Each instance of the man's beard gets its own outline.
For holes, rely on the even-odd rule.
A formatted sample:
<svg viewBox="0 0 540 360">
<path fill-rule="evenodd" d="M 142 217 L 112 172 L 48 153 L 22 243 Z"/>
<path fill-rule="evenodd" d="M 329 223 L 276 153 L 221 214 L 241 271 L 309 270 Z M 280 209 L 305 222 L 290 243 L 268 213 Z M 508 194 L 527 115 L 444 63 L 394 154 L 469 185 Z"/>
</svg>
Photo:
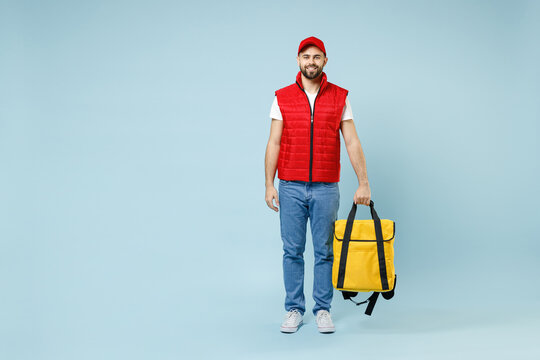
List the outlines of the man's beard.
<svg viewBox="0 0 540 360">
<path fill-rule="evenodd" d="M 312 80 L 316 78 L 322 73 L 323 69 L 322 67 L 317 67 L 315 71 L 316 72 L 311 72 L 311 76 L 310 74 L 306 69 L 307 67 L 303 68 L 300 68 L 301 71 L 303 75 L 307 78 Z"/>
</svg>

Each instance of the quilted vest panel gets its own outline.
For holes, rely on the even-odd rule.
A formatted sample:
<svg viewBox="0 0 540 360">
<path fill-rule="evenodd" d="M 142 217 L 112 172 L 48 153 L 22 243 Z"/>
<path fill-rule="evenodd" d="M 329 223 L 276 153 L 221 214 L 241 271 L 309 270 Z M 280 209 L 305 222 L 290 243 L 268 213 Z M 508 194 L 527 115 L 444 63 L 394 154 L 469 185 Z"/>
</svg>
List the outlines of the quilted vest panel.
<svg viewBox="0 0 540 360">
<path fill-rule="evenodd" d="M 301 77 L 301 72 L 299 71 L 296 78 L 296 82 L 275 92 L 283 119 L 283 126 L 278 163 L 278 178 L 284 180 L 296 180 L 310 182 L 340 182 L 340 126 L 343 109 L 348 91 L 334 84 L 327 82 L 326 73 L 322 73 L 321 85 L 312 110 L 307 96 L 302 86 Z M 310 120 L 313 113 L 313 122 Z"/>
</svg>

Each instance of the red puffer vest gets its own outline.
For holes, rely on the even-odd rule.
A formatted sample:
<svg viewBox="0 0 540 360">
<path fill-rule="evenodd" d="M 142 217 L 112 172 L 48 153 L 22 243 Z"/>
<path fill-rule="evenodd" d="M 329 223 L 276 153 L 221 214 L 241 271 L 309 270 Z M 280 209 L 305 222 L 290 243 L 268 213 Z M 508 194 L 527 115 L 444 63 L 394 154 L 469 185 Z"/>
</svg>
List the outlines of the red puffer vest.
<svg viewBox="0 0 540 360">
<path fill-rule="evenodd" d="M 284 180 L 296 180 L 310 182 L 340 182 L 340 136 L 339 132 L 342 114 L 348 90 L 327 82 L 327 75 L 323 72 L 319 91 L 314 101 L 313 110 L 311 108 L 307 95 L 302 86 L 300 70 L 296 77 L 296 83 L 280 89 L 275 92 L 280 110 L 283 118 L 283 128 L 278 163 L 278 178 Z"/>
</svg>

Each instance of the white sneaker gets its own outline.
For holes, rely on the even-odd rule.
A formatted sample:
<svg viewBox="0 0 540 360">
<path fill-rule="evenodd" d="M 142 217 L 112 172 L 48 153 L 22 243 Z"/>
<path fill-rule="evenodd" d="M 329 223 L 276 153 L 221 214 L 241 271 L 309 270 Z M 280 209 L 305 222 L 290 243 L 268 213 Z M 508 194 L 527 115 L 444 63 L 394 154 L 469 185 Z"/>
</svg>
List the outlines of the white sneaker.
<svg viewBox="0 0 540 360">
<path fill-rule="evenodd" d="M 284 320 L 280 328 L 281 332 L 288 333 L 293 333 L 297 331 L 299 326 L 303 323 L 302 319 L 302 315 L 298 310 L 294 309 L 288 312 L 285 316 Z"/>
<path fill-rule="evenodd" d="M 334 326 L 329 312 L 325 310 L 319 310 L 316 316 L 316 320 L 319 332 L 324 333 L 332 333 L 336 330 Z"/>
</svg>

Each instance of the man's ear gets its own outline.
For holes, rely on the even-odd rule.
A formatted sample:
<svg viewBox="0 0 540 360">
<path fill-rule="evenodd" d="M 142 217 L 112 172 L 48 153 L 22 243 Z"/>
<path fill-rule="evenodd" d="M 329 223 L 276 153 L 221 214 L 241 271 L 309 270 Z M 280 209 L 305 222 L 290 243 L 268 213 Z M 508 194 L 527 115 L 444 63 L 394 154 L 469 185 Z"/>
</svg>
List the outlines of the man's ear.
<svg viewBox="0 0 540 360">
<path fill-rule="evenodd" d="M 324 66 L 327 64 L 328 59 L 329 58 L 325 57 Z"/>
</svg>

